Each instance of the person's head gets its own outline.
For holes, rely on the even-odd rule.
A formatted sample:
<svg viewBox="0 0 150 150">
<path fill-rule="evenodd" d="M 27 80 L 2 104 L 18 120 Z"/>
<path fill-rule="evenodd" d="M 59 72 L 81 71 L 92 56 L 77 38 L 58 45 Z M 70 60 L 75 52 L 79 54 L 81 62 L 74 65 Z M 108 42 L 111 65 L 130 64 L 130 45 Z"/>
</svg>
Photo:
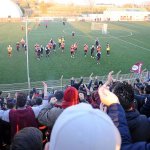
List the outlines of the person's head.
<svg viewBox="0 0 150 150">
<path fill-rule="evenodd" d="M 16 104 L 16 100 L 14 99 L 8 99 L 7 102 L 7 108 L 10 109 L 14 108 Z"/>
<path fill-rule="evenodd" d="M 23 129 L 18 132 L 14 137 L 12 141 L 10 150 L 42 150 L 42 132 L 36 128 L 32 127 L 27 127 Z"/>
<path fill-rule="evenodd" d="M 135 83 L 140 83 L 140 79 L 138 78 L 137 77 L 135 81 L 137 82 Z"/>
<path fill-rule="evenodd" d="M 132 108 L 134 101 L 134 92 L 132 86 L 126 82 L 118 82 L 114 88 L 112 89 L 113 93 L 117 96 L 121 104 L 125 110 L 130 110 L 128 109 Z"/>
<path fill-rule="evenodd" d="M 24 107 L 25 106 L 27 101 L 27 97 L 25 93 L 18 93 L 17 96 L 17 107 Z"/>
<path fill-rule="evenodd" d="M 36 105 L 41 105 L 42 103 L 42 98 L 40 97 L 38 97 L 34 100 L 36 101 Z"/>
<path fill-rule="evenodd" d="M 66 108 L 70 106 L 78 104 L 79 102 L 78 92 L 76 88 L 72 87 L 69 87 L 65 90 L 64 94 L 64 98 L 62 102 L 62 108 Z"/>
<path fill-rule="evenodd" d="M 145 94 L 150 94 L 150 85 L 146 85 L 145 90 Z"/>
<path fill-rule="evenodd" d="M 56 91 L 54 95 L 56 98 L 58 102 L 62 102 L 64 96 L 64 92 L 62 91 Z"/>
<path fill-rule="evenodd" d="M 119 150 L 120 148 L 121 140 L 119 132 L 108 115 L 101 111 L 97 109 L 93 109 L 89 104 L 80 103 L 82 104 L 75 105 L 68 108 L 64 110 L 55 123 L 54 127 L 53 128 L 50 140 L 49 150 L 60 150 L 58 149 L 65 150 Z"/>
</svg>

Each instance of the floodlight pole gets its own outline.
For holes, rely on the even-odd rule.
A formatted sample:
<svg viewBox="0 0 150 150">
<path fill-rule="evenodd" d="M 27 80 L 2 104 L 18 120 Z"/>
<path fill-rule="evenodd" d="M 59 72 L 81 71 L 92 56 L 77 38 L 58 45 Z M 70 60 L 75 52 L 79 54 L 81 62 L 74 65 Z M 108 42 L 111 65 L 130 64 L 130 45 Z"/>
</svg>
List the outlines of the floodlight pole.
<svg viewBox="0 0 150 150">
<path fill-rule="evenodd" d="M 27 60 L 26 63 L 27 61 L 27 73 L 28 85 L 29 92 L 31 88 L 30 82 L 29 69 L 29 60 L 28 47 L 28 15 L 26 18 L 26 47 L 27 51 L 26 49 L 27 53 L 26 52 L 27 58 L 26 56 Z"/>
</svg>

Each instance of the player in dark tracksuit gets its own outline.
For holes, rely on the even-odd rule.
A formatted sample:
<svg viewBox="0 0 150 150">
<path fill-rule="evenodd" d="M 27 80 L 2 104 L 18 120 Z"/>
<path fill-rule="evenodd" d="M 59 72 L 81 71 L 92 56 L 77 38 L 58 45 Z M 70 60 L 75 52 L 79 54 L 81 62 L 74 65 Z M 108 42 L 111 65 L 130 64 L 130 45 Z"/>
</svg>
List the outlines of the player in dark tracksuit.
<svg viewBox="0 0 150 150">
<path fill-rule="evenodd" d="M 101 52 L 99 50 L 96 55 L 97 60 L 97 64 L 100 64 Z"/>
<path fill-rule="evenodd" d="M 16 50 L 19 52 L 20 47 L 20 43 L 18 41 L 16 44 Z"/>
<path fill-rule="evenodd" d="M 99 41 L 97 37 L 95 41 L 95 46 L 97 47 L 99 45 Z"/>
<path fill-rule="evenodd" d="M 41 54 L 41 58 L 43 55 L 44 47 L 41 45 L 40 50 Z"/>
<path fill-rule="evenodd" d="M 95 49 L 94 45 L 92 45 L 91 50 L 91 58 L 94 58 L 94 53 Z"/>
<path fill-rule="evenodd" d="M 56 51 L 55 48 L 56 50 L 56 44 L 57 43 L 53 42 L 53 50 Z"/>
</svg>

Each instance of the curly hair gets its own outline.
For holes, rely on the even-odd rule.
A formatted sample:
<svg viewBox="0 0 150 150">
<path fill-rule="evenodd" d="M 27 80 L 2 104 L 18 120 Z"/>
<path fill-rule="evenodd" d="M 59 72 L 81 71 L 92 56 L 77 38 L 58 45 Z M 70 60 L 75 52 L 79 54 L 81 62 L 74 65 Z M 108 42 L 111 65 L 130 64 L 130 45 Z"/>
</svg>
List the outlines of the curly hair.
<svg viewBox="0 0 150 150">
<path fill-rule="evenodd" d="M 127 110 L 131 108 L 134 102 L 134 92 L 132 86 L 126 82 L 118 82 L 114 87 L 112 91 L 113 91 L 114 95 L 115 93 L 118 98 L 121 104 L 125 110 Z"/>
</svg>

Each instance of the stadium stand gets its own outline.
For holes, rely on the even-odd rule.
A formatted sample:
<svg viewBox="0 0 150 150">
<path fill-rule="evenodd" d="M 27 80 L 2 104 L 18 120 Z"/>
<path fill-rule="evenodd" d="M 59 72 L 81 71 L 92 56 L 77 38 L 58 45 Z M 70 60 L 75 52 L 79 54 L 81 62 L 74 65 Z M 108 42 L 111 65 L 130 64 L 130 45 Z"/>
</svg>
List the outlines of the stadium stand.
<svg viewBox="0 0 150 150">
<path fill-rule="evenodd" d="M 113 76 L 111 71 L 108 76 L 100 77 L 95 77 L 81 78 L 77 80 L 73 78 L 69 80 L 63 80 L 63 84 L 59 81 L 61 90 L 53 89 L 53 91 L 49 91 L 48 87 L 50 83 L 43 82 L 43 87 L 41 87 L 42 91 L 36 88 L 31 89 L 29 94 L 24 92 L 18 92 L 14 95 L 9 94 L 5 97 L 1 91 L 0 94 L 0 149 L 9 149 L 14 150 L 18 149 L 29 150 L 42 150 L 44 145 L 46 150 L 64 149 L 67 150 L 71 149 L 76 150 L 76 149 L 80 150 L 87 149 L 92 150 L 93 145 L 96 150 L 100 149 L 113 150 L 124 149 L 122 150 L 133 149 L 140 149 L 144 150 L 149 149 L 149 144 L 150 136 L 149 132 L 150 124 L 149 119 L 150 113 L 150 109 L 149 105 L 150 101 L 150 80 L 145 72 L 138 78 L 132 74 L 124 75 L 120 75 L 120 72 Z M 98 136 L 102 141 L 97 140 Z M 53 80 L 53 85 L 57 82 Z M 106 143 L 111 140 L 110 144 Z M 130 141 L 137 142 L 134 144 Z M 77 144 L 82 142 L 85 144 Z M 22 83 L 17 85 L 23 85 Z M 45 143 L 49 141 L 51 143 Z M 42 139 L 42 134 L 43 136 L 43 142 Z"/>
</svg>

